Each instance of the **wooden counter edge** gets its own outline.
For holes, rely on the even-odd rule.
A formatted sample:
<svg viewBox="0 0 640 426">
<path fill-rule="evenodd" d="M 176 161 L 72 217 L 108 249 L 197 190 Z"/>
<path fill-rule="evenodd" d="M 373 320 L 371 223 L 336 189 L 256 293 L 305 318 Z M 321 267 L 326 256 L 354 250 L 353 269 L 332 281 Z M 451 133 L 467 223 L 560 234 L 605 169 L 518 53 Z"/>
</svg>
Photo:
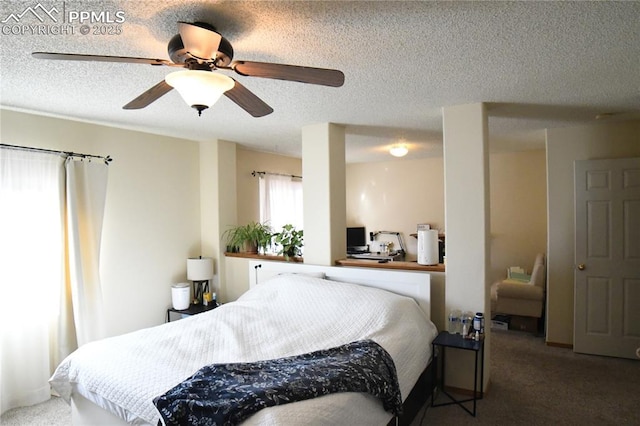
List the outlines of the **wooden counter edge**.
<svg viewBox="0 0 640 426">
<path fill-rule="evenodd" d="M 416 262 L 398 261 L 392 261 L 384 263 L 380 263 L 375 260 L 347 259 L 341 259 L 336 261 L 336 265 L 341 266 L 364 267 L 371 268 L 390 269 L 394 269 L 429 272 L 445 272 L 445 264 L 431 265 L 421 265 Z"/>
<path fill-rule="evenodd" d="M 303 263 L 303 258 L 298 256 L 290 257 L 288 261 L 284 256 L 276 255 L 266 255 L 254 253 L 242 252 L 234 253 L 230 252 L 226 252 L 223 254 L 227 257 L 244 258 L 265 260 L 286 262 L 299 263 Z"/>
<path fill-rule="evenodd" d="M 379 263 L 375 260 L 349 259 L 341 259 L 336 261 L 337 266 L 365 267 L 369 268 L 390 269 L 430 272 L 445 272 L 445 268 L 444 264 L 432 265 L 421 265 L 416 262 L 396 261 L 392 261 L 385 263 Z M 287 261 L 284 256 L 255 254 L 251 253 L 235 253 L 225 252 L 226 257 L 246 258 L 277 261 Z M 290 258 L 289 262 L 302 263 L 304 259 L 301 257 Z"/>
</svg>

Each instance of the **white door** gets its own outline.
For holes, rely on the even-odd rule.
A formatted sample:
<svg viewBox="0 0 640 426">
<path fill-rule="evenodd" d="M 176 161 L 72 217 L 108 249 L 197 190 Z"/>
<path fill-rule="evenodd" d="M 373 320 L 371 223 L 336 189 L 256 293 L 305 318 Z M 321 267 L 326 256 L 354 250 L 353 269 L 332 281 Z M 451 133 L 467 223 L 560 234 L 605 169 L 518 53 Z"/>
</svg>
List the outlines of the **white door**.
<svg viewBox="0 0 640 426">
<path fill-rule="evenodd" d="M 636 359 L 640 359 L 640 158 L 575 161 L 575 278 L 574 348 L 576 352 Z"/>
</svg>

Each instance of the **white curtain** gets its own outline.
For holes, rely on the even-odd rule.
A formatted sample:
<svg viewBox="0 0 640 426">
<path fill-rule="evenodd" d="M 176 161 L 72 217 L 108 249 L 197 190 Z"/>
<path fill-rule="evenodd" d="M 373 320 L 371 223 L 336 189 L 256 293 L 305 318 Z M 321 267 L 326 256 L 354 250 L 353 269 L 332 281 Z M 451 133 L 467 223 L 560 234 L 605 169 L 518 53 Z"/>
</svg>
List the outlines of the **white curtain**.
<svg viewBox="0 0 640 426">
<path fill-rule="evenodd" d="M 50 394 L 48 379 L 51 373 L 51 362 L 56 356 L 50 345 L 52 336 L 57 330 L 55 320 L 59 305 L 58 301 L 63 274 L 63 189 L 60 184 L 63 180 L 63 158 L 55 155 L 0 149 L 0 301 L 0 350 L 1 412 L 17 406 L 31 405 L 48 399 Z"/>
<path fill-rule="evenodd" d="M 276 232 L 280 231 L 282 227 L 287 224 L 292 224 L 299 230 L 303 229 L 303 202 L 302 181 L 288 176 L 284 176 L 269 174 L 265 174 L 260 180 L 260 221 L 263 223 L 268 222 Z"/>
<path fill-rule="evenodd" d="M 102 310 L 102 295 L 99 271 L 100 247 L 106 195 L 108 166 L 101 162 L 77 161 L 66 159 L 66 227 L 68 263 L 68 284 L 66 288 L 71 290 L 71 295 L 77 340 L 79 346 L 94 340 L 104 337 L 104 330 Z"/>
<path fill-rule="evenodd" d="M 101 227 L 106 183 L 106 165 L 96 162 L 67 160 L 56 154 L 0 148 L 0 413 L 15 407 L 31 405 L 47 400 L 50 396 L 49 377 L 60 361 L 81 343 L 101 337 L 101 325 L 93 319 L 100 314 L 100 284 L 97 274 L 100 232 L 86 231 L 85 225 Z"/>
</svg>

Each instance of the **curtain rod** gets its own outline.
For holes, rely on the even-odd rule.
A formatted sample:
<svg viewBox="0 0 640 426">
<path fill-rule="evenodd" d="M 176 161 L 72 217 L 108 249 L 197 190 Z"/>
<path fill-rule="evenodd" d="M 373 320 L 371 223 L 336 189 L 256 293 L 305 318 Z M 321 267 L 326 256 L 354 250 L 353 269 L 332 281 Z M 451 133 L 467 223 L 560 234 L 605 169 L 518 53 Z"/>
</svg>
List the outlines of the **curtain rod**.
<svg viewBox="0 0 640 426">
<path fill-rule="evenodd" d="M 272 172 L 260 171 L 252 171 L 251 175 L 255 177 L 257 176 L 260 177 L 259 175 L 269 175 L 284 176 L 294 178 L 302 179 L 302 176 L 300 176 L 289 174 L 285 174 Z"/>
<path fill-rule="evenodd" d="M 13 145 L 5 144 L 0 144 L 0 147 L 11 149 L 20 150 L 41 152 L 55 154 L 64 155 L 68 157 L 93 158 L 102 159 L 107 166 L 113 160 L 108 154 L 106 157 L 97 155 L 77 153 L 68 151 L 63 151 L 53 150 L 41 148 L 29 147 Z"/>
</svg>

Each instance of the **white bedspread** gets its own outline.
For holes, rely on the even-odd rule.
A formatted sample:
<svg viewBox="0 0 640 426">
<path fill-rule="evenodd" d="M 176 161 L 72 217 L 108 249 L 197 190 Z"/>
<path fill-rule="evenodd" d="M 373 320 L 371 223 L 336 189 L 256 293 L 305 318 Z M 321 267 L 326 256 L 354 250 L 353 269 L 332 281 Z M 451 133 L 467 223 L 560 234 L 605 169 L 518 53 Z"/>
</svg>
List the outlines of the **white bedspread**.
<svg viewBox="0 0 640 426">
<path fill-rule="evenodd" d="M 53 387 L 68 402 L 72 392 L 78 392 L 95 403 L 134 424 L 148 423 L 156 425 L 159 417 L 151 400 L 188 377 L 201 367 L 213 363 L 246 362 L 283 357 L 336 346 L 360 339 L 373 339 L 388 351 L 395 362 L 403 401 L 430 360 L 431 342 L 437 333 L 435 328 L 412 299 L 377 289 L 298 275 L 282 275 L 252 289 L 235 302 L 223 305 L 212 311 L 158 326 L 88 344 L 80 348 L 61 363 L 50 380 Z M 392 415 L 384 411 L 380 401 L 368 395 L 357 393 L 339 393 L 301 402 L 264 409 L 249 418 L 244 424 L 306 424 L 385 424 Z"/>
</svg>

